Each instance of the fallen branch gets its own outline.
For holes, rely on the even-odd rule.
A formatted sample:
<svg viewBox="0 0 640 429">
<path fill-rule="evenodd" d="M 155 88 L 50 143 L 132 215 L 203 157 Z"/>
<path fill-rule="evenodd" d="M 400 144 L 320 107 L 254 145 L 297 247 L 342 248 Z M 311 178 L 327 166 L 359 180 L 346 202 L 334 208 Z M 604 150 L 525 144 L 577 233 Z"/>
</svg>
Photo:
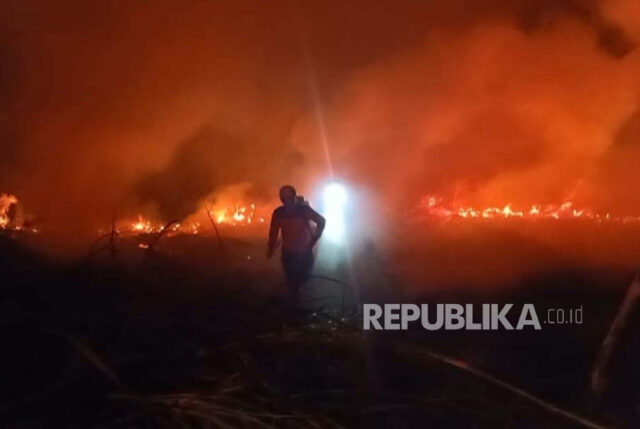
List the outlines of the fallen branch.
<svg viewBox="0 0 640 429">
<path fill-rule="evenodd" d="M 636 307 L 640 293 L 640 276 L 636 275 L 628 289 L 619 311 L 614 320 L 602 344 L 595 363 L 591 376 L 591 388 L 593 392 L 599 395 L 603 392 L 608 383 L 608 378 L 607 373 L 612 355 L 616 348 L 622 333 L 626 327 L 629 319 L 633 311 Z"/>
<path fill-rule="evenodd" d="M 225 249 L 223 245 L 223 242 L 220 235 L 219 231 L 215 222 L 211 216 L 210 211 L 207 204 L 205 202 L 204 206 L 208 217 L 212 225 L 216 235 L 219 246 L 222 252 L 225 252 Z"/>
</svg>

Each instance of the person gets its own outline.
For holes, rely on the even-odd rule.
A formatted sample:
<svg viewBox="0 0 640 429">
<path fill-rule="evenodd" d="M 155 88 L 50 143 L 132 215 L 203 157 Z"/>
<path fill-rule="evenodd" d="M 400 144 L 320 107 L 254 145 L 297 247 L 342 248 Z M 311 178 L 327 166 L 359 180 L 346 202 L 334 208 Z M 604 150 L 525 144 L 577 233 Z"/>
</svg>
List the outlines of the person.
<svg viewBox="0 0 640 429">
<path fill-rule="evenodd" d="M 279 245 L 278 237 L 281 231 L 282 240 L 281 260 L 288 291 L 290 305 L 295 309 L 298 304 L 299 287 L 310 277 L 314 261 L 313 248 L 322 235 L 326 223 L 325 218 L 310 207 L 304 199 L 297 195 L 295 188 L 289 185 L 281 186 L 279 194 L 282 205 L 273 211 L 270 225 L 267 250 L 267 257 L 271 258 Z M 311 223 L 315 224 L 314 228 Z"/>
</svg>

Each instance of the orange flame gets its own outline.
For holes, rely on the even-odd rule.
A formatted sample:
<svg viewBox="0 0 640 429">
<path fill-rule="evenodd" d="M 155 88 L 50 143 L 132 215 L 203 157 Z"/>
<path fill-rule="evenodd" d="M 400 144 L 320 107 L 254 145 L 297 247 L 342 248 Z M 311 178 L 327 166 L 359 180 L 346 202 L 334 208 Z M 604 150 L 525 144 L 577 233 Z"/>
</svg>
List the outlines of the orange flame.
<svg viewBox="0 0 640 429">
<path fill-rule="evenodd" d="M 255 204 L 251 204 L 248 206 L 243 206 L 236 204 L 231 212 L 228 208 L 214 209 L 210 210 L 209 213 L 217 224 L 227 224 L 231 226 L 248 226 L 257 221 L 259 223 L 264 223 L 264 217 L 256 217 L 256 208 Z"/>
<path fill-rule="evenodd" d="M 32 225 L 32 219 L 30 219 L 22 212 L 18 211 L 19 200 L 15 195 L 9 194 L 0 194 L 0 230 L 21 231 L 35 234 L 39 233 L 39 229 Z"/>
<path fill-rule="evenodd" d="M 436 196 L 427 196 L 420 201 L 418 211 L 430 217 L 442 220 L 469 219 L 488 219 L 511 218 L 532 219 L 530 220 L 543 219 L 555 220 L 562 219 L 586 219 L 598 222 L 607 222 L 612 221 L 625 223 L 640 222 L 640 216 L 629 215 L 621 216 L 613 216 L 609 213 L 599 213 L 589 208 L 577 208 L 572 201 L 566 201 L 559 204 L 535 204 L 526 209 L 514 209 L 510 203 L 503 206 L 490 206 L 481 208 L 477 207 L 447 204 L 443 203 L 443 199 Z"/>
<path fill-rule="evenodd" d="M 226 225 L 234 227 L 245 227 L 254 224 L 261 224 L 265 222 L 264 218 L 256 216 L 256 208 L 255 204 L 244 205 L 236 204 L 231 208 L 225 207 L 210 209 L 209 214 L 216 224 L 221 225 Z M 143 217 L 142 215 L 138 215 L 137 219 L 133 221 L 125 221 L 118 224 L 116 229 L 119 234 L 152 234 L 162 232 L 166 226 L 163 223 Z M 201 221 L 196 220 L 196 216 L 192 216 L 186 219 L 184 223 L 176 223 L 172 225 L 167 233 L 173 234 L 176 233 L 198 235 L 201 231 Z M 106 230 L 101 229 L 100 233 L 106 233 Z"/>
<path fill-rule="evenodd" d="M 8 194 L 0 194 L 0 228 L 2 229 L 9 228 L 12 221 L 10 213 L 10 209 L 12 205 L 17 204 L 18 200 L 14 195 Z"/>
</svg>

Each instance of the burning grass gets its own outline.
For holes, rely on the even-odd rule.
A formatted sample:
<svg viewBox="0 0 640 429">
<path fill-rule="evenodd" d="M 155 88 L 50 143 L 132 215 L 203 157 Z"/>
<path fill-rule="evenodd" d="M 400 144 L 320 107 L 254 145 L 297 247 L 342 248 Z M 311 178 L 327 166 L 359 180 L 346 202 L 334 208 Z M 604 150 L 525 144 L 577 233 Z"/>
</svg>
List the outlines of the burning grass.
<svg viewBox="0 0 640 429">
<path fill-rule="evenodd" d="M 0 194 L 0 231 L 33 233 L 34 235 L 40 231 L 33 225 L 33 221 L 26 215 L 22 211 L 19 207 L 19 200 L 15 195 L 9 194 Z"/>
<path fill-rule="evenodd" d="M 9 225 L 13 222 L 15 215 L 15 206 L 18 202 L 17 198 L 13 195 L 9 194 L 0 194 L 0 228 L 6 228 L 11 226 Z"/>
<path fill-rule="evenodd" d="M 623 215 L 617 215 L 606 212 L 598 212 L 594 209 L 577 206 L 573 201 L 566 201 L 556 204 L 533 204 L 528 207 L 518 208 L 509 203 L 501 205 L 490 205 L 483 207 L 477 207 L 451 202 L 447 203 L 440 196 L 426 196 L 420 202 L 416 210 L 416 215 L 445 221 L 454 220 L 462 220 L 521 219 L 533 221 L 548 220 L 586 220 L 598 223 L 606 222 L 621 223 L 640 223 L 640 216 L 627 214 Z"/>
<path fill-rule="evenodd" d="M 208 217 L 217 225 L 235 227 L 249 227 L 253 224 L 264 224 L 265 218 L 256 215 L 256 207 L 253 203 L 247 206 L 237 204 L 230 208 L 216 208 L 210 209 L 205 205 L 203 209 Z M 138 215 L 136 220 L 129 220 L 119 221 L 116 226 L 116 231 L 120 234 L 134 235 L 137 234 L 154 234 L 164 231 L 166 227 L 166 223 Z M 170 227 L 168 233 L 199 234 L 202 229 L 199 213 L 197 213 L 180 222 L 174 221 Z M 105 233 L 104 229 L 98 232 Z"/>
</svg>

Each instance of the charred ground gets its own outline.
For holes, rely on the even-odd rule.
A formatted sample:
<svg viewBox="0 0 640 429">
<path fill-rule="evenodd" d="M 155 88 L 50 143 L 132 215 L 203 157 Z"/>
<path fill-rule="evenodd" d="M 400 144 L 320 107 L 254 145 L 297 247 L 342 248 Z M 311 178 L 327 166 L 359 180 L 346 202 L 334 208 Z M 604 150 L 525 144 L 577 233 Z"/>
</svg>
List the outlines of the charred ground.
<svg viewBox="0 0 640 429">
<path fill-rule="evenodd" d="M 585 323 L 580 326 L 553 328 L 535 332 L 429 333 L 416 330 L 403 333 L 361 333 L 359 315 L 348 294 L 344 315 L 338 306 L 320 306 L 296 324 L 282 318 L 280 273 L 251 256 L 262 254 L 262 243 L 250 240 L 228 240 L 224 254 L 213 238 L 181 235 L 168 238 L 153 252 L 141 250 L 132 240 L 122 240 L 115 255 L 105 252 L 72 264 L 53 262 L 35 252 L 20 237 L 1 237 L 3 363 L 2 420 L 11 427 L 390 427 L 420 427 L 438 425 L 488 427 L 518 425 L 553 427 L 581 426 L 474 374 L 433 358 L 431 352 L 455 358 L 551 403 L 602 424 L 629 427 L 637 423 L 638 379 L 637 356 L 640 346 L 632 331 L 614 361 L 610 390 L 599 402 L 588 395 L 588 376 L 597 351 L 633 275 L 630 270 L 569 268 L 542 272 L 521 281 L 518 287 L 491 292 L 465 289 L 444 289 L 412 294 L 379 290 L 366 291 L 368 301 L 453 302 L 542 302 L 559 307 L 584 303 Z M 312 286 L 322 293 L 330 288 L 319 284 Z"/>
</svg>

